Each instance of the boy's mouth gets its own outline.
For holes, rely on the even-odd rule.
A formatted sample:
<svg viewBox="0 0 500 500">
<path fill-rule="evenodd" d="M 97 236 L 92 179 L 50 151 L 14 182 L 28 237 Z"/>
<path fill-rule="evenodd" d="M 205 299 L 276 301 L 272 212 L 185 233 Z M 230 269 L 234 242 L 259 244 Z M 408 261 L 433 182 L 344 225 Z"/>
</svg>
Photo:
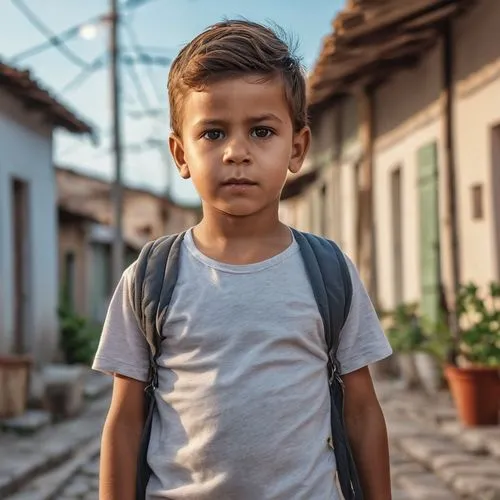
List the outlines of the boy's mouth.
<svg viewBox="0 0 500 500">
<path fill-rule="evenodd" d="M 235 178 L 237 177 L 232 177 L 222 182 L 223 187 L 224 186 L 253 186 L 257 185 L 257 183 L 247 178 L 241 177 Z"/>
</svg>

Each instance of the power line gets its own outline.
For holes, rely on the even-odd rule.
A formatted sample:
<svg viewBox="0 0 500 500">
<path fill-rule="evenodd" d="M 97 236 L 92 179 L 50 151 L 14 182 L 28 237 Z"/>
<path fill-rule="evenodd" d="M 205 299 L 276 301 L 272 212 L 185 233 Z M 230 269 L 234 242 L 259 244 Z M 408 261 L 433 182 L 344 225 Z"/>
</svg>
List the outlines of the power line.
<svg viewBox="0 0 500 500">
<path fill-rule="evenodd" d="M 139 42 L 130 20 L 126 20 L 125 27 L 131 42 L 132 48 L 139 62 L 146 63 L 147 75 L 155 93 L 158 101 L 161 105 L 164 97 L 158 92 L 151 69 L 150 71 L 151 64 L 158 63 L 158 59 L 162 59 L 161 64 L 169 67 L 173 59 L 166 57 L 156 56 L 152 56 L 141 51 Z M 166 170 L 167 178 L 167 195 L 170 196 L 171 184 L 171 166 L 168 155 L 165 154 L 165 145 L 164 141 L 153 140 L 148 143 L 159 152 L 163 164 Z M 145 115 L 149 115 L 157 118 L 157 120 L 161 119 L 161 114 L 155 113 L 148 104 L 148 100 L 142 102 Z M 157 135 L 158 128 L 160 125 L 160 121 L 157 121 L 157 127 L 152 126 L 151 134 Z M 133 66 L 136 62 L 130 59 L 126 62 L 131 62 Z"/>
<path fill-rule="evenodd" d="M 30 57 L 34 56 L 47 50 L 64 44 L 79 35 L 81 28 L 87 25 L 93 25 L 102 23 L 108 21 L 108 16 L 104 15 L 91 18 L 86 21 L 73 26 L 54 36 L 48 38 L 46 41 L 29 48 L 21 52 L 10 58 L 10 61 L 14 64 Z"/>
<path fill-rule="evenodd" d="M 121 60 L 125 63 L 131 65 L 135 65 L 139 64 L 147 66 L 151 66 L 155 65 L 165 67 L 170 67 L 172 60 L 172 58 L 164 56 L 152 56 L 146 53 L 133 53 L 133 56 L 128 54 L 122 55 Z"/>
<path fill-rule="evenodd" d="M 56 48 L 62 55 L 72 63 L 80 67 L 81 71 L 60 90 L 64 93 L 79 87 L 85 83 L 91 75 L 106 65 L 108 61 L 107 55 L 101 55 L 89 63 L 81 58 L 67 46 L 66 42 L 77 36 L 82 26 L 110 20 L 114 36 L 115 44 L 111 51 L 112 55 L 127 67 L 133 83 L 136 88 L 140 104 L 144 107 L 145 114 L 158 119 L 159 115 L 151 112 L 151 106 L 145 89 L 136 68 L 137 64 L 147 65 L 147 73 L 154 91 L 159 102 L 163 100 L 157 89 L 150 67 L 156 65 L 166 67 L 170 65 L 172 58 L 165 56 L 148 54 L 140 45 L 132 27 L 128 22 L 126 26 L 133 46 L 134 58 L 126 55 L 120 56 L 117 49 L 116 36 L 118 20 L 117 12 L 118 8 L 117 0 L 112 0 L 112 11 L 111 15 L 100 16 L 67 29 L 58 35 L 51 30 L 26 4 L 23 0 L 11 0 L 13 4 L 26 18 L 46 39 L 45 43 L 39 44 L 16 55 L 12 60 L 18 61 L 40 53 L 52 47 Z M 150 3 L 155 0 L 126 0 L 122 6 L 128 10 L 135 9 Z M 121 155 L 121 149 L 116 142 L 120 132 L 116 129 L 114 149 L 118 171 Z M 146 141 L 145 148 L 141 150 L 137 149 L 133 152 L 142 152 L 146 149 L 158 148 L 159 142 L 151 138 Z M 116 191 L 121 190 L 121 175 L 117 171 L 117 178 L 115 182 Z M 169 163 L 165 156 L 164 148 L 159 147 L 159 151 L 164 163 L 169 167 Z M 114 92 L 116 100 L 121 92 L 116 87 Z M 120 233 L 120 224 L 117 220 L 118 233 Z"/>
<path fill-rule="evenodd" d="M 70 81 L 60 90 L 60 93 L 63 94 L 75 89 L 79 87 L 84 83 L 97 71 L 102 68 L 107 64 L 108 60 L 107 54 L 105 53 L 96 58 L 84 68 Z"/>
<path fill-rule="evenodd" d="M 136 49 L 141 53 L 150 53 L 148 54 L 156 53 L 161 55 L 162 54 L 168 57 L 171 56 L 173 50 L 175 51 L 175 49 L 171 49 L 170 50 L 163 47 L 147 46 L 139 44 L 137 44 Z"/>
<path fill-rule="evenodd" d="M 131 41 L 132 48 L 136 54 L 140 57 L 141 54 L 144 54 L 140 49 L 138 38 L 130 20 L 125 21 L 125 28 Z M 146 65 L 146 73 L 153 89 L 156 95 L 158 102 L 161 103 L 162 101 L 162 96 L 159 92 L 156 85 L 153 73 L 152 73 L 150 65 Z"/>
<path fill-rule="evenodd" d="M 142 107 L 146 110 L 151 108 L 150 102 L 144 87 L 142 84 L 140 77 L 134 65 L 126 65 L 128 70 L 129 75 L 136 89 L 137 93 L 138 99 Z"/>
<path fill-rule="evenodd" d="M 156 118 L 163 115 L 167 110 L 163 108 L 152 108 L 145 110 L 129 110 L 127 113 L 129 117 L 135 120 L 139 120 L 145 118 Z"/>
<path fill-rule="evenodd" d="M 122 5 L 124 9 L 128 9 L 128 10 L 137 8 L 153 2 L 157 0 L 124 0 L 126 1 Z"/>
<path fill-rule="evenodd" d="M 50 41 L 58 39 L 57 35 L 41 21 L 39 17 L 25 4 L 23 0 L 11 0 L 15 7 L 18 8 L 32 25 Z M 73 63 L 83 68 L 87 68 L 88 63 L 67 47 L 64 41 L 60 40 L 60 43 L 55 43 L 51 42 L 57 50 Z"/>
<path fill-rule="evenodd" d="M 60 156 L 66 156 L 76 151 L 87 145 L 83 142 L 79 142 L 73 144 L 69 146 L 61 152 L 60 151 Z"/>
</svg>

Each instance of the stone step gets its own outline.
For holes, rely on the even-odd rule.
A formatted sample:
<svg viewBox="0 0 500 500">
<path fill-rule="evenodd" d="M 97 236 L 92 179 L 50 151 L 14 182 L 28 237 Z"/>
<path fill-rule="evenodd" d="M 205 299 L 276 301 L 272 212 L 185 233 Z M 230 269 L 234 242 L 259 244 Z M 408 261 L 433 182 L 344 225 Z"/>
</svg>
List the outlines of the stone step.
<svg viewBox="0 0 500 500">
<path fill-rule="evenodd" d="M 100 446 L 100 438 L 96 437 L 79 449 L 77 453 L 70 459 L 66 461 L 59 467 L 31 482 L 27 487 L 22 489 L 12 496 L 8 496 L 6 500 L 61 500 L 64 495 L 75 498 L 79 498 L 87 493 L 88 488 L 82 488 L 83 484 L 76 483 L 72 485 L 72 489 L 66 488 L 67 483 L 77 474 L 86 467 L 89 462 L 99 454 Z"/>
<path fill-rule="evenodd" d="M 24 435 L 33 434 L 49 426 L 52 420 L 51 414 L 47 411 L 41 410 L 28 410 L 21 416 L 1 421 L 1 427 L 6 431 Z"/>
</svg>

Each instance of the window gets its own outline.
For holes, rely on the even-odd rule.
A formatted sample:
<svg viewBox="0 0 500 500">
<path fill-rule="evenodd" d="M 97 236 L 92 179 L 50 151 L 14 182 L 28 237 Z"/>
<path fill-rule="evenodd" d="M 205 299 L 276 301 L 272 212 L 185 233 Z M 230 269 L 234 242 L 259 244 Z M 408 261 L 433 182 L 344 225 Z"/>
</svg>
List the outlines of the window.
<svg viewBox="0 0 500 500">
<path fill-rule="evenodd" d="M 473 220 L 481 220 L 484 218 L 483 201 L 483 184 L 476 184 L 471 187 L 471 198 L 472 216 Z"/>
</svg>

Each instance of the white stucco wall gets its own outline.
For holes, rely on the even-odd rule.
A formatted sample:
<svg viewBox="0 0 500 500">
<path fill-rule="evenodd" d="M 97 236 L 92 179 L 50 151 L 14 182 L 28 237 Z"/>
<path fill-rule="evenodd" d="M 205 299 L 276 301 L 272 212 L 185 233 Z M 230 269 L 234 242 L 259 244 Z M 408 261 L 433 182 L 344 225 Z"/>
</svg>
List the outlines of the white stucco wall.
<svg viewBox="0 0 500 500">
<path fill-rule="evenodd" d="M 498 176 L 495 182 L 492 175 L 493 164 L 491 136 L 493 127 L 500 125 L 500 1 L 480 0 L 467 16 L 456 21 L 454 30 L 455 50 L 456 99 L 455 104 L 455 142 L 458 185 L 461 257 L 462 281 L 474 280 L 481 285 L 493 279 L 500 279 L 500 271 L 497 263 L 499 249 L 495 236 L 494 226 L 495 210 L 496 216 L 500 218 L 500 180 Z M 484 188 L 484 219 L 473 221 L 471 203 L 471 187 L 475 184 L 482 184 Z"/>
<path fill-rule="evenodd" d="M 344 161 L 340 168 L 340 195 L 341 217 L 341 237 L 339 243 L 346 254 L 354 261 L 356 260 L 356 255 L 357 237 L 356 233 L 357 215 L 357 192 L 356 169 L 356 161 Z"/>
<path fill-rule="evenodd" d="M 376 136 L 374 156 L 374 205 L 376 225 L 376 245 L 378 297 L 382 308 L 391 309 L 396 305 L 394 275 L 391 193 L 391 174 L 395 168 L 401 168 L 403 216 L 402 224 L 403 266 L 403 301 L 417 301 L 420 296 L 419 221 L 417 153 L 419 148 L 433 141 L 438 141 L 438 164 L 441 164 L 442 123 L 439 100 L 441 83 L 440 56 L 440 48 L 438 44 L 425 58 L 418 67 L 396 74 L 375 93 L 375 126 Z"/>
<path fill-rule="evenodd" d="M 280 209 L 281 218 L 284 222 L 301 230 L 321 234 L 336 241 L 354 261 L 356 248 L 356 190 L 355 179 L 356 165 L 361 157 L 361 148 L 357 129 L 358 117 L 357 105 L 354 97 L 347 97 L 342 101 L 324 110 L 321 114 L 316 116 L 312 127 L 313 137 L 312 146 L 307 158 L 308 170 L 314 168 L 318 169 L 318 179 L 299 195 L 291 199 L 281 202 Z M 321 195 L 322 185 L 326 188 L 325 198 Z M 340 148 L 336 142 L 340 140 Z M 337 123 L 341 128 L 337 130 Z"/>
<path fill-rule="evenodd" d="M 313 193 L 310 189 L 304 191 L 301 195 L 280 202 L 280 219 L 283 223 L 302 231 L 310 232 L 314 229 L 311 224 L 313 216 L 312 217 L 313 203 Z"/>
<path fill-rule="evenodd" d="M 29 296 L 28 300 L 30 315 L 28 319 L 26 331 L 27 339 L 26 351 L 33 353 L 38 362 L 49 360 L 52 356 L 57 342 L 57 313 L 58 291 L 57 248 L 57 224 L 56 201 L 54 172 L 52 164 L 52 136 L 51 127 L 43 123 L 40 117 L 22 106 L 20 102 L 0 90 L 0 352 L 9 352 L 12 347 L 14 323 L 14 293 L 12 201 L 11 186 L 13 177 L 29 183 L 29 243 L 28 248 Z"/>
</svg>

